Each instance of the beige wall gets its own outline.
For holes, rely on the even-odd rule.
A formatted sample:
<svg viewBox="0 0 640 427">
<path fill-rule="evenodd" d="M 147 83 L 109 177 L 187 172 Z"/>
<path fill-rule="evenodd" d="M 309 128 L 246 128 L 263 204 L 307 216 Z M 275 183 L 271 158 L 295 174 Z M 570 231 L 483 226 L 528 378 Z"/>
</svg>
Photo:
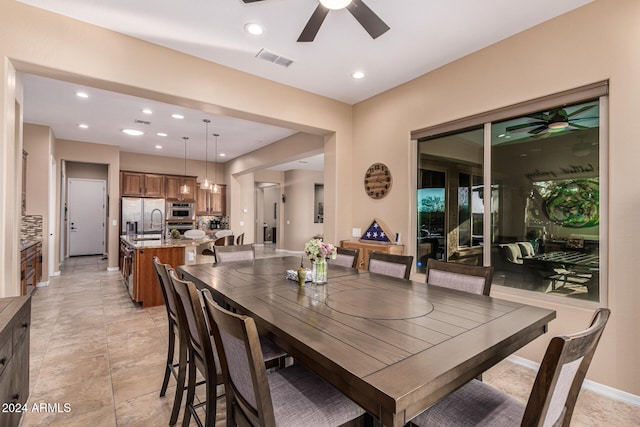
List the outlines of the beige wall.
<svg viewBox="0 0 640 427">
<path fill-rule="evenodd" d="M 43 261 L 41 281 L 46 282 L 49 277 L 49 257 L 54 255 L 49 246 L 49 241 L 48 237 L 50 233 L 58 234 L 55 228 L 55 218 L 49 218 L 50 205 L 54 200 L 49 196 L 50 182 L 51 157 L 54 153 L 55 138 L 50 128 L 46 126 L 26 124 L 23 129 L 24 150 L 28 152 L 27 161 L 26 214 L 43 216 L 42 231 L 42 253 Z"/>
<path fill-rule="evenodd" d="M 303 251 L 305 243 L 316 235 L 323 235 L 323 223 L 314 223 L 314 205 L 315 189 L 314 187 L 316 183 L 323 183 L 323 173 L 314 171 L 300 170 L 290 170 L 285 173 L 285 184 L 283 192 L 286 198 L 286 202 L 282 205 L 284 224 L 284 248 L 293 251 Z M 334 239 L 327 238 L 325 240 L 331 243 L 335 243 Z"/>
<path fill-rule="evenodd" d="M 608 296 L 613 314 L 589 374 L 592 380 L 640 395 L 640 345 L 635 328 L 640 324 L 639 289 L 634 280 L 640 222 L 636 220 L 640 189 L 634 178 L 640 151 L 635 129 L 639 94 L 640 56 L 636 52 L 640 37 L 640 2 L 633 0 L 598 0 L 569 14 L 536 27 L 353 107 L 233 70 L 9 0 L 0 0 L 0 55 L 2 59 L 0 94 L 0 220 L 4 238 L 0 252 L 4 264 L 1 275 L 0 295 L 14 295 L 17 288 L 17 243 L 19 232 L 20 171 L 16 164 L 21 147 L 19 108 L 16 126 L 15 101 L 21 99 L 13 68 L 207 111 L 289 127 L 323 137 L 325 158 L 325 236 L 330 242 L 349 237 L 351 227 L 366 227 L 373 217 L 379 217 L 394 231 L 412 237 L 412 196 L 415 186 L 411 175 L 415 167 L 412 161 L 414 147 L 409 137 L 410 131 L 605 79 L 610 79 L 610 207 L 607 240 L 609 245 Z M 495 292 L 499 296 L 554 308 L 559 312 L 548 334 L 519 354 L 538 362 L 550 335 L 574 331 L 584 327 L 593 308 L 562 305 Z M 393 191 L 385 198 L 376 202 L 365 195 L 361 182 L 368 165 L 382 161 L 390 167 L 394 177 Z M 111 166 L 118 163 L 117 152 L 108 154 Z M 110 165 L 110 195 L 115 186 L 113 169 Z M 225 170 L 227 183 L 233 169 Z M 232 213 L 241 208 L 232 203 Z"/>
<path fill-rule="evenodd" d="M 411 131 L 606 79 L 610 79 L 609 186 L 610 203 L 608 233 L 602 237 L 609 244 L 608 301 L 613 313 L 587 378 L 637 395 L 640 394 L 640 346 L 637 329 L 640 322 L 640 287 L 635 279 L 637 259 L 637 237 L 640 233 L 640 222 L 636 220 L 640 197 L 640 188 L 635 179 L 640 150 L 637 140 L 637 103 L 640 98 L 640 56 L 637 51 L 640 38 L 640 2 L 633 0 L 597 0 L 587 6 L 536 27 L 359 104 L 354 107 L 354 152 L 361 154 L 353 159 L 354 179 L 352 183 L 353 222 L 365 227 L 374 216 L 382 219 L 394 232 L 401 231 L 404 236 L 415 236 L 411 225 L 414 164 L 409 163 L 416 145 L 409 140 Z M 492 295 L 556 309 L 559 317 L 551 323 L 549 333 L 517 354 L 538 362 L 551 336 L 580 330 L 586 326 L 595 306 L 591 305 L 569 305 L 566 300 L 553 301 L 521 297 L 494 289 Z M 378 161 L 387 163 L 394 177 L 393 189 L 387 197 L 378 201 L 368 198 L 362 188 L 362 176 L 369 165 Z"/>
</svg>

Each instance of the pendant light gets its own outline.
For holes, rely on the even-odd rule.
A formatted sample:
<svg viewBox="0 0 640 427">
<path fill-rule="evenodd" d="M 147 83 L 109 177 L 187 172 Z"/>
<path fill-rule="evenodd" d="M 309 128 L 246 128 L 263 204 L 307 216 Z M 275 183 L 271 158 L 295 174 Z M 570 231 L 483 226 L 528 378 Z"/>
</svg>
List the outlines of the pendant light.
<svg viewBox="0 0 640 427">
<path fill-rule="evenodd" d="M 190 194 L 191 192 L 190 186 L 185 181 L 183 185 L 182 184 L 179 189 L 179 193 L 184 199 L 184 196 Z M 186 174 L 187 167 L 186 169 L 187 157 L 187 143 L 188 137 L 183 137 L 184 141 L 185 152 L 184 161 L 184 176 L 186 179 L 187 173 Z"/>
<path fill-rule="evenodd" d="M 217 185 L 217 177 L 216 179 L 217 171 L 217 154 L 218 140 L 219 134 L 215 133 L 216 134 L 212 134 L 215 136 L 214 155 L 214 174 L 212 190 L 213 193 L 218 193 L 220 190 L 218 186 Z"/>
<path fill-rule="evenodd" d="M 205 178 L 203 182 L 201 183 L 200 188 L 206 190 L 211 190 L 211 182 L 208 181 L 208 128 L 210 121 L 209 119 L 202 119 L 205 124 L 206 129 L 205 130 Z"/>
</svg>

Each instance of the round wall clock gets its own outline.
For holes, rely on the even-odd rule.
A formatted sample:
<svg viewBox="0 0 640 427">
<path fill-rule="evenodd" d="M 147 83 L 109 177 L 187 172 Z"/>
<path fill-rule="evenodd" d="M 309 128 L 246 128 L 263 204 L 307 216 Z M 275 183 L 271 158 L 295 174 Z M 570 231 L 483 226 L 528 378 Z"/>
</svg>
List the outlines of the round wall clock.
<svg viewBox="0 0 640 427">
<path fill-rule="evenodd" d="M 370 166 L 365 174 L 364 181 L 364 188 L 366 193 L 373 199 L 381 199 L 389 193 L 392 185 L 392 178 L 391 173 L 388 167 L 381 163 L 375 163 Z"/>
</svg>

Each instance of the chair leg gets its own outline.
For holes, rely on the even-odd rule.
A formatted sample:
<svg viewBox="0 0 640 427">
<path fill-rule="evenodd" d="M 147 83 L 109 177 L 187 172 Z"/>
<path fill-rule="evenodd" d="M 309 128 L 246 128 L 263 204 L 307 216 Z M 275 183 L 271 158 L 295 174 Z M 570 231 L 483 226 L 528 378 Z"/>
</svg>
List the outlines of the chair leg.
<svg viewBox="0 0 640 427">
<path fill-rule="evenodd" d="M 168 342 L 167 359 L 164 377 L 162 385 L 160 392 L 160 397 L 164 397 L 167 389 L 172 369 L 175 349 L 175 330 L 170 319 L 169 324 L 169 333 Z"/>
<path fill-rule="evenodd" d="M 177 421 L 184 393 L 185 385 L 185 381 L 187 373 L 187 367 L 188 363 L 187 358 L 187 346 L 181 341 L 179 341 L 179 357 L 178 376 L 176 380 L 177 384 L 172 412 L 170 419 L 169 425 L 174 426 L 177 422 Z"/>
<path fill-rule="evenodd" d="M 191 415 L 191 409 L 190 409 L 193 405 L 195 395 L 196 381 L 196 368 L 194 359 L 192 354 L 189 354 L 189 367 L 188 371 L 189 373 L 187 385 L 187 395 L 186 399 L 182 427 L 188 427 L 190 423 Z"/>
<path fill-rule="evenodd" d="M 210 381 L 206 381 L 206 401 L 205 422 L 205 426 L 215 426 L 216 419 L 217 399 L 217 386 L 214 384 L 210 384 Z"/>
</svg>

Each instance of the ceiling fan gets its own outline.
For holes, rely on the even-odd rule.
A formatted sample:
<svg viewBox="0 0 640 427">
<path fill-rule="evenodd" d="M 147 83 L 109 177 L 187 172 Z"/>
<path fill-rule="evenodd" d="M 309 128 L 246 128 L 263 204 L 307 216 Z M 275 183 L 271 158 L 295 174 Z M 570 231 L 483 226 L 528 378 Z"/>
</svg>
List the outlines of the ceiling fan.
<svg viewBox="0 0 640 427">
<path fill-rule="evenodd" d="M 309 42 L 313 41 L 329 11 L 346 8 L 368 33 L 374 39 L 380 36 L 390 29 L 382 19 L 377 15 L 361 0 L 319 0 L 319 4 L 315 10 L 304 28 L 297 41 L 300 42 Z M 265 0 L 243 0 L 244 3 L 251 3 Z"/>
<path fill-rule="evenodd" d="M 596 119 L 598 117 L 576 117 L 581 114 L 595 107 L 597 105 L 587 105 L 569 113 L 563 108 L 551 110 L 545 113 L 540 113 L 524 116 L 535 120 L 529 122 L 507 127 L 505 130 L 509 133 L 519 131 L 528 133 L 535 136 L 543 132 L 551 130 L 561 130 L 569 128 L 582 129 L 588 129 L 590 126 L 584 126 L 576 122 L 584 120 Z"/>
</svg>

